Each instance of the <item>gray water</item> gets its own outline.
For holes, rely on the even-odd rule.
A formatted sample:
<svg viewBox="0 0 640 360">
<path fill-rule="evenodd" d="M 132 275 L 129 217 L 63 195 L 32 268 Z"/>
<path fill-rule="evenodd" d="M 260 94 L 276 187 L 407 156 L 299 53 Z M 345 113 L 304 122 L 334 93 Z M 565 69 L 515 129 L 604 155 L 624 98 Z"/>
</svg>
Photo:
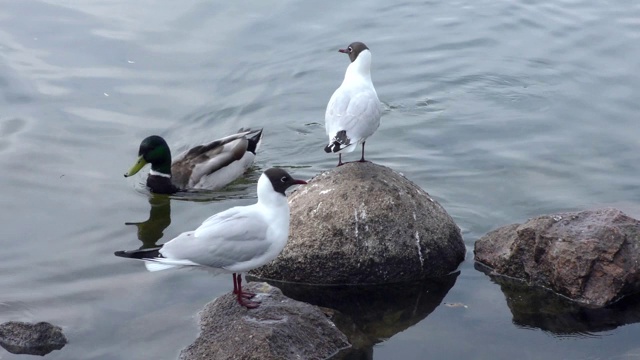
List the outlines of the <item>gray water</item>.
<svg viewBox="0 0 640 360">
<path fill-rule="evenodd" d="M 265 138 L 254 170 L 237 189 L 195 201 L 173 200 L 161 210 L 164 229 L 161 242 L 199 225 L 207 216 L 230 207 L 255 202 L 255 182 L 260 171 L 272 166 L 285 166 L 297 177 L 309 177 L 334 166 L 337 159 L 324 153 L 323 111 L 333 90 L 339 85 L 349 60 L 335 50 L 353 41 L 365 41 L 373 53 L 372 77 L 387 110 L 378 131 L 367 143 L 368 159 L 401 172 L 440 201 L 462 229 L 468 252 L 455 283 L 429 311 L 383 336 L 372 349 L 373 359 L 640 359 L 640 327 L 632 313 L 623 309 L 614 319 L 601 315 L 604 326 L 592 326 L 586 319 L 580 332 L 561 323 L 550 326 L 514 319 L 513 296 L 473 266 L 473 242 L 493 228 L 547 213 L 615 205 L 632 216 L 640 216 L 639 161 L 640 1 L 455 1 L 395 2 L 374 0 L 348 2 L 182 1 L 82 1 L 4 0 L 0 2 L 0 212 L 0 320 L 48 321 L 62 326 L 70 341 L 65 348 L 47 355 L 49 359 L 172 359 L 197 336 L 197 312 L 209 301 L 231 290 L 231 278 L 193 271 L 146 272 L 142 264 L 112 256 L 113 251 L 142 247 L 136 227 L 124 223 L 146 221 L 151 207 L 140 176 L 128 180 L 121 177 L 135 159 L 140 139 L 155 132 L 165 137 L 175 151 L 247 127 L 265 127 Z M 0 359 L 24 358 L 0 350 Z"/>
</svg>

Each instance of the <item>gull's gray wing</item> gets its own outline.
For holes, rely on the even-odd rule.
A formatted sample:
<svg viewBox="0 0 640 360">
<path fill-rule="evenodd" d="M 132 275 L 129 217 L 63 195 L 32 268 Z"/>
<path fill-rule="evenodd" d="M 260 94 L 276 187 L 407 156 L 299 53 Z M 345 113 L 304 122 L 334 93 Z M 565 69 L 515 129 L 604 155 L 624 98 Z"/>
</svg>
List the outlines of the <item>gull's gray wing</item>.
<svg viewBox="0 0 640 360">
<path fill-rule="evenodd" d="M 242 211 L 236 211 L 226 216 L 209 218 L 199 227 L 195 231 L 183 233 L 163 246 L 161 253 L 164 257 L 179 260 L 188 260 L 201 265 L 217 268 L 225 268 L 243 262 L 248 262 L 263 255 L 272 245 L 267 241 L 266 236 L 269 225 L 257 212 L 250 208 L 245 207 Z"/>
</svg>

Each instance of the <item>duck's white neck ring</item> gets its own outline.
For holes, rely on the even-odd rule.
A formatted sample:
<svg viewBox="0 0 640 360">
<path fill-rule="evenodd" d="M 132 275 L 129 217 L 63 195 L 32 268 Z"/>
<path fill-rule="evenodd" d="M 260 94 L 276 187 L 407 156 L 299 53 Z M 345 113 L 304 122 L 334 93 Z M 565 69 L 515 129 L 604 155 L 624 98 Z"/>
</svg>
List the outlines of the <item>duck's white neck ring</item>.
<svg viewBox="0 0 640 360">
<path fill-rule="evenodd" d="M 149 175 L 156 176 L 158 176 L 167 178 L 171 178 L 171 175 L 156 171 L 152 170 L 150 170 Z"/>
</svg>

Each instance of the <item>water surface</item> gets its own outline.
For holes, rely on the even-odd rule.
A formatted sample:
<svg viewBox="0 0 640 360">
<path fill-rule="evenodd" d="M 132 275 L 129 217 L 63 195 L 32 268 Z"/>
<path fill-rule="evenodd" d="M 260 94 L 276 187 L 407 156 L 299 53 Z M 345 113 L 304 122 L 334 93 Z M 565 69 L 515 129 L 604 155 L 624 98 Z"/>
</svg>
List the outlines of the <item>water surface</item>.
<svg viewBox="0 0 640 360">
<path fill-rule="evenodd" d="M 231 290 L 231 276 L 210 277 L 206 272 L 186 271 L 147 273 L 142 264 L 114 257 L 112 251 L 142 247 L 137 226 L 124 224 L 146 221 L 155 207 L 165 225 L 168 210 L 171 223 L 161 232 L 161 242 L 196 226 L 214 212 L 255 201 L 255 187 L 247 186 L 200 201 L 170 201 L 169 207 L 151 203 L 139 177 L 124 179 L 122 175 L 134 161 L 140 139 L 155 132 L 165 137 L 175 151 L 247 127 L 265 127 L 265 140 L 247 182 L 255 182 L 260 171 L 272 166 L 288 166 L 296 177 L 310 177 L 335 165 L 336 159 L 324 153 L 323 111 L 333 90 L 340 84 L 348 60 L 335 50 L 357 40 L 366 42 L 373 52 L 373 80 L 387 110 L 379 130 L 367 143 L 368 158 L 405 174 L 439 201 L 460 225 L 469 252 L 459 274 L 439 305 L 422 313 L 428 316 L 401 326 L 372 348 L 373 359 L 618 359 L 639 357 L 640 325 L 618 314 L 611 326 L 566 333 L 513 319 L 510 294 L 473 266 L 472 243 L 491 229 L 546 213 L 612 205 L 640 217 L 638 174 L 640 66 L 640 2 L 588 1 L 402 1 L 310 2 L 112 1 L 4 0 L 0 9 L 0 192 L 0 245 L 0 320 L 48 321 L 62 326 L 71 343 L 47 356 L 52 359 L 173 359 L 197 335 L 196 314 L 208 301 Z M 0 350 L 2 360 L 18 357 Z"/>
</svg>

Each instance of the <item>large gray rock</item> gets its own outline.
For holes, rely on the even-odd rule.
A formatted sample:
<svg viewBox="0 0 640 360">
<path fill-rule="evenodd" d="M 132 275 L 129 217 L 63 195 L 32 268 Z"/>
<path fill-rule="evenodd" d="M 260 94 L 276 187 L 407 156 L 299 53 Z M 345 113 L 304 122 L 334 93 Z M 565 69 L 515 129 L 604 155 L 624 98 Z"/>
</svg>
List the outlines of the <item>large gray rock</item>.
<svg viewBox="0 0 640 360">
<path fill-rule="evenodd" d="M 8 351 L 15 354 L 45 355 L 54 350 L 58 350 L 65 346 L 68 341 L 62 332 L 61 328 L 46 322 L 30 323 L 11 321 L 0 325 L 0 345 Z"/>
<path fill-rule="evenodd" d="M 200 315 L 201 332 L 196 341 L 181 352 L 180 359 L 184 360 L 207 359 L 223 360 L 228 359 L 255 359 L 265 360 L 276 359 L 280 360 L 295 359 L 325 359 L 350 346 L 347 339 L 318 307 L 285 297 L 280 290 L 265 283 L 249 283 L 242 288 L 257 294 L 255 299 L 262 302 L 258 308 L 249 310 L 237 304 L 235 295 L 229 293 L 206 305 Z"/>
<path fill-rule="evenodd" d="M 494 273 L 521 279 L 532 285 L 543 286 L 582 304 L 595 307 L 601 307 L 612 303 L 627 295 L 640 291 L 640 222 L 627 216 L 618 209 L 607 209 L 547 215 L 531 219 L 522 225 L 516 224 L 506 226 L 493 231 L 477 241 L 475 245 L 475 260 L 492 268 Z"/>
<path fill-rule="evenodd" d="M 458 227 L 442 206 L 423 190 L 400 174 L 386 167 L 367 162 L 363 163 L 349 163 L 318 175 L 306 185 L 298 188 L 290 197 L 291 220 L 289 241 L 282 253 L 272 262 L 250 273 L 264 279 L 315 284 L 376 284 L 412 281 L 445 275 L 455 270 L 464 259 L 466 250 Z"/>
</svg>

